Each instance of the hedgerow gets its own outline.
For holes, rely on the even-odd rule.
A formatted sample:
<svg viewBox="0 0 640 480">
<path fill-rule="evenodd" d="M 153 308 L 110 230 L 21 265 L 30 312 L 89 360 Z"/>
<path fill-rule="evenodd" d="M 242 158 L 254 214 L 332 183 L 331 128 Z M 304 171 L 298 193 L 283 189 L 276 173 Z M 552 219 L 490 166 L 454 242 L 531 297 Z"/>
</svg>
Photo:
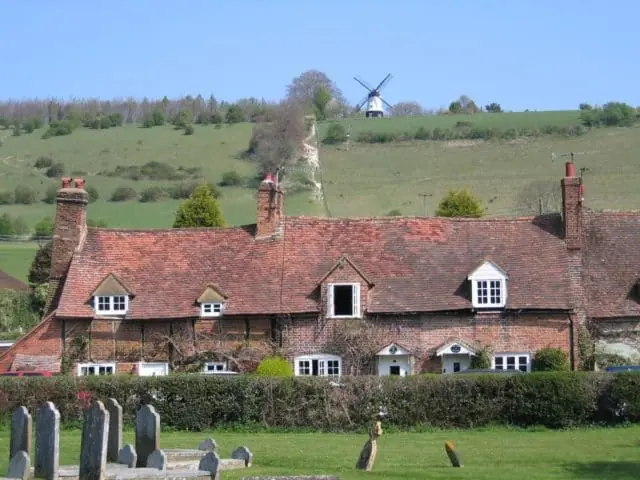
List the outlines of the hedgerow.
<svg viewBox="0 0 640 480">
<path fill-rule="evenodd" d="M 0 421 L 7 422 L 16 406 L 26 405 L 32 413 L 45 401 L 53 401 L 59 410 L 63 424 L 74 424 L 81 420 L 83 410 L 93 398 L 115 397 L 123 407 L 126 423 L 131 425 L 137 408 L 141 403 L 152 403 L 161 416 L 161 424 L 167 428 L 196 431 L 213 428 L 242 428 L 259 425 L 265 428 L 310 428 L 327 431 L 361 430 L 367 426 L 382 404 L 386 406 L 389 415 L 384 424 L 398 428 L 428 427 L 451 428 L 468 428 L 504 424 L 522 427 L 540 425 L 552 428 L 640 421 L 640 374 L 634 372 L 617 374 L 582 372 L 545 372 L 511 376 L 493 375 L 415 376 L 406 378 L 344 377 L 337 383 L 321 378 L 262 378 L 250 375 L 229 378 L 223 377 L 178 374 L 165 377 L 114 376 L 110 377 L 42 377 L 0 378 Z"/>
</svg>

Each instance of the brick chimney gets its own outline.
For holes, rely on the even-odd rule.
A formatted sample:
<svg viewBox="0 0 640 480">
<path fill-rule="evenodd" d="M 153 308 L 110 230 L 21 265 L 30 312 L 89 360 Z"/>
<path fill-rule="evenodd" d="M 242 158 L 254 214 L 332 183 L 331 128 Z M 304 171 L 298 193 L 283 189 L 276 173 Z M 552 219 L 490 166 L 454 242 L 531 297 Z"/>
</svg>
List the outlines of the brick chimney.
<svg viewBox="0 0 640 480">
<path fill-rule="evenodd" d="M 86 217 L 88 200 L 88 194 L 84 188 L 85 181 L 81 179 L 62 178 L 62 187 L 58 192 L 56 200 L 57 203 L 53 236 L 50 280 L 59 280 L 65 277 L 74 252 L 84 239 L 87 229 Z"/>
<path fill-rule="evenodd" d="M 576 176 L 575 164 L 572 162 L 565 163 L 565 177 L 561 180 L 562 192 L 562 204 L 565 242 L 568 249 L 573 250 L 581 249 L 582 243 L 582 212 L 584 189 L 580 178 Z"/>
<path fill-rule="evenodd" d="M 268 236 L 277 233 L 283 213 L 283 207 L 284 193 L 280 185 L 276 185 L 275 181 L 272 175 L 267 173 L 264 178 L 259 187 L 257 195 L 257 214 L 256 237 Z"/>
</svg>

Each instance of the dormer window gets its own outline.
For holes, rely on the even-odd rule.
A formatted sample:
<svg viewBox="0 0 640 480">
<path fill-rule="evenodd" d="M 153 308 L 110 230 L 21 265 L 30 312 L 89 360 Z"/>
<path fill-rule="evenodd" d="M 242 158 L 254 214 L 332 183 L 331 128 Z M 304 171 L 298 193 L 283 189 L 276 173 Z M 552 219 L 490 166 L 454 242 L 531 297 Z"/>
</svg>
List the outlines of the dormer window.
<svg viewBox="0 0 640 480">
<path fill-rule="evenodd" d="M 119 277 L 112 273 L 105 277 L 92 293 L 93 306 L 96 314 L 105 315 L 124 315 L 128 312 L 130 302 L 134 295 Z"/>
<path fill-rule="evenodd" d="M 223 303 L 201 303 L 201 317 L 216 317 L 222 315 L 223 307 Z"/>
<path fill-rule="evenodd" d="M 120 315 L 125 314 L 128 310 L 128 306 L 129 300 L 127 295 L 112 295 L 110 296 L 98 296 L 94 297 L 94 305 L 96 313 L 107 314 L 113 314 Z"/>
<path fill-rule="evenodd" d="M 356 283 L 349 284 L 331 284 L 327 285 L 327 296 L 328 300 L 327 311 L 329 318 L 360 318 L 360 284 Z"/>
<path fill-rule="evenodd" d="M 200 306 L 200 317 L 217 317 L 222 316 L 228 297 L 219 286 L 212 284 L 208 284 L 205 288 L 201 295 L 195 300 Z"/>
<path fill-rule="evenodd" d="M 507 276 L 505 272 L 493 262 L 486 261 L 475 270 L 467 277 L 471 283 L 472 303 L 473 307 L 479 309 L 498 308 L 502 308 L 506 305 L 507 295 Z"/>
</svg>

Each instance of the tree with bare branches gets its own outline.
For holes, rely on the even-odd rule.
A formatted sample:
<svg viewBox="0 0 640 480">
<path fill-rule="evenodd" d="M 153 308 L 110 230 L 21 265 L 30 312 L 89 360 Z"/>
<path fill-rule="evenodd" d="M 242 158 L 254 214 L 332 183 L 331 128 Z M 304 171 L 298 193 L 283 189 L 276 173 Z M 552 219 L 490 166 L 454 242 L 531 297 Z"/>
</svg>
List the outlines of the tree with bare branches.
<svg viewBox="0 0 640 480">
<path fill-rule="evenodd" d="M 386 342 L 386 333 L 381 330 L 373 321 L 367 320 L 358 321 L 346 320 L 334 322 L 331 336 L 324 348 L 329 353 L 340 355 L 345 363 L 350 366 L 350 375 L 373 374 L 375 355 Z"/>
</svg>

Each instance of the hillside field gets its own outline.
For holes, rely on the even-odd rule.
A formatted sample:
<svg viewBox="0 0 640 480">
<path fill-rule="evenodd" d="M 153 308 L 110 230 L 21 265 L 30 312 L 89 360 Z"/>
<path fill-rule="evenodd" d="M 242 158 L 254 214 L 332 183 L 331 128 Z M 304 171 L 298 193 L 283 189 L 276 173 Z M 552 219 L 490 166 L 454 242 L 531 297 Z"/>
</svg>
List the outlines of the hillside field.
<svg viewBox="0 0 640 480">
<path fill-rule="evenodd" d="M 488 215 L 512 215 L 517 213 L 516 196 L 531 181 L 544 180 L 558 186 L 564 171 L 564 158 L 552 159 L 552 153 L 587 152 L 575 158 L 578 167 L 590 168 L 585 175 L 586 203 L 593 208 L 624 209 L 640 208 L 638 153 L 640 149 L 640 129 L 631 127 L 594 129 L 579 138 L 554 135 L 506 140 L 407 141 L 383 144 L 351 143 L 348 152 L 344 145 L 320 147 L 320 159 L 326 198 L 331 216 L 381 216 L 398 209 L 403 215 L 424 215 L 423 194 L 428 194 L 426 208 L 428 216 L 433 214 L 439 200 L 452 188 L 468 188 L 485 203 Z M 219 183 L 224 172 L 235 171 L 247 179 L 256 173 L 256 164 L 239 156 L 247 148 L 252 129 L 251 123 L 219 127 L 195 125 L 195 135 L 188 136 L 170 126 L 146 128 L 130 125 L 103 130 L 76 129 L 71 135 L 41 139 L 44 129 L 14 137 L 9 130 L 0 130 L 4 142 L 0 149 L 0 192 L 25 184 L 34 187 L 42 198 L 50 185 L 59 185 L 59 179 L 45 177 L 45 169 L 35 169 L 34 164 L 41 155 L 65 164 L 67 175 L 82 177 L 99 191 L 99 199 L 89 206 L 89 219 L 105 221 L 110 227 L 137 228 L 171 227 L 179 200 L 110 202 L 109 197 L 117 186 L 130 186 L 139 194 L 148 186 L 175 183 L 166 181 L 134 180 L 104 174 L 120 166 L 139 166 L 154 161 L 197 171 L 189 178 Z M 352 139 L 361 131 L 414 132 L 420 126 L 430 129 L 455 127 L 457 121 L 471 121 L 475 127 L 534 128 L 545 125 L 575 125 L 579 123 L 579 111 L 561 111 L 346 120 L 341 121 L 351 127 Z M 255 188 L 222 187 L 221 207 L 228 224 L 237 225 L 255 222 Z M 25 278 L 28 265 L 19 258 L 32 256 L 34 245 L 0 245 L 0 267 L 21 278 Z M 325 206 L 307 191 L 286 196 L 285 210 L 288 215 L 326 215 Z M 0 205 L 0 214 L 23 217 L 31 227 L 42 218 L 54 216 L 55 205 L 38 202 L 31 205 Z M 321 123 L 319 129 L 321 139 L 329 123 Z"/>
</svg>

